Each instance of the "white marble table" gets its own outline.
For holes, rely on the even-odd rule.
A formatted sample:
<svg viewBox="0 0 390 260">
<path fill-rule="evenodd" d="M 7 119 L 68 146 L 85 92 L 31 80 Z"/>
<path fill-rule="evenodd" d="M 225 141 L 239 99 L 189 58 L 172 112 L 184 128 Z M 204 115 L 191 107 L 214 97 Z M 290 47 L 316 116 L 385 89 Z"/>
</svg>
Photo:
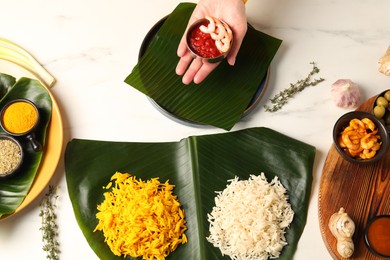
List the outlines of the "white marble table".
<svg viewBox="0 0 390 260">
<path fill-rule="evenodd" d="M 170 120 L 155 109 L 144 95 L 124 83 L 124 79 L 136 63 L 139 47 L 146 33 L 158 20 L 173 10 L 179 2 L 155 0 L 143 1 L 117 0 L 112 1 L 74 0 L 63 1 L 35 0 L 0 0 L 2 11 L 0 17 L 0 37 L 14 41 L 28 50 L 55 76 L 57 82 L 52 91 L 59 104 L 64 122 L 64 147 L 71 138 L 149 142 L 166 141 L 176 141 L 189 136 L 225 132 L 221 129 L 191 127 Z M 269 86 L 262 100 L 254 111 L 237 124 L 231 131 L 258 126 L 268 127 L 315 146 L 317 151 L 313 173 L 314 177 L 306 227 L 299 242 L 295 259 L 331 259 L 321 237 L 317 213 L 319 181 L 326 156 L 332 142 L 331 134 L 333 125 L 339 116 L 349 111 L 335 106 L 330 95 L 330 85 L 339 78 L 349 78 L 360 85 L 364 100 L 390 87 L 390 78 L 378 72 L 378 60 L 390 44 L 390 2 L 385 0 L 366 1 L 362 0 L 249 0 L 247 4 L 248 21 L 256 28 L 283 40 L 282 45 L 272 63 Z M 0 259 L 45 259 L 41 241 L 39 207 L 43 192 L 33 203 L 17 214 L 0 222 Z M 82 234 L 75 220 L 65 181 L 63 156 L 50 184 L 59 185 L 59 199 L 57 205 L 61 259 L 97 259 Z M 281 111 L 274 113 L 265 112 L 263 106 L 273 95 L 305 76 L 310 71 L 313 60 L 321 70 L 319 76 L 325 78 L 324 82 L 297 95 Z"/>
</svg>

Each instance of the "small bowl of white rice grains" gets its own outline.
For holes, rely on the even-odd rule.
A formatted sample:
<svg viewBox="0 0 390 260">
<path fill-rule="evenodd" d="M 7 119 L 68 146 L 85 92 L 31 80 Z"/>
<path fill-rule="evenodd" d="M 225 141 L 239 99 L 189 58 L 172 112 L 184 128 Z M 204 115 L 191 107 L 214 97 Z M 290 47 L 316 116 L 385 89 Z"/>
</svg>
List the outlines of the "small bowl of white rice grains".
<svg viewBox="0 0 390 260">
<path fill-rule="evenodd" d="M 14 138 L 8 135 L 4 134 L 0 134 L 0 179 L 8 178 L 17 172 L 21 165 L 23 160 L 23 150 L 21 144 Z"/>
</svg>

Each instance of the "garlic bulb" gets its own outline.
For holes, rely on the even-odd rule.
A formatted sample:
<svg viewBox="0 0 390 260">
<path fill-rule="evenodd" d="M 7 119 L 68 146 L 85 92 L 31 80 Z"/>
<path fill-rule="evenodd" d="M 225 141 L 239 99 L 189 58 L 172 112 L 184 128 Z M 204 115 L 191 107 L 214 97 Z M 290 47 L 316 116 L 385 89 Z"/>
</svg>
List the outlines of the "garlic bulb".
<svg viewBox="0 0 390 260">
<path fill-rule="evenodd" d="M 379 65 L 380 63 L 379 72 L 380 72 L 387 76 L 390 76 L 390 45 L 384 55 L 384 56 L 379 59 Z"/>
<path fill-rule="evenodd" d="M 355 225 L 352 219 L 348 215 L 345 211 L 344 208 L 340 208 L 339 212 L 333 214 L 329 221 L 329 228 L 334 237 L 337 239 L 337 251 L 343 258 L 347 258 L 351 257 L 354 251 L 354 246 L 353 242 L 352 237 L 355 231 Z"/>
<path fill-rule="evenodd" d="M 356 106 L 360 101 L 360 91 L 358 85 L 350 80 L 351 79 L 340 79 L 338 80 L 332 84 L 331 89 L 331 93 L 333 101 L 335 102 L 337 106 L 347 108 L 351 108 Z"/>
</svg>

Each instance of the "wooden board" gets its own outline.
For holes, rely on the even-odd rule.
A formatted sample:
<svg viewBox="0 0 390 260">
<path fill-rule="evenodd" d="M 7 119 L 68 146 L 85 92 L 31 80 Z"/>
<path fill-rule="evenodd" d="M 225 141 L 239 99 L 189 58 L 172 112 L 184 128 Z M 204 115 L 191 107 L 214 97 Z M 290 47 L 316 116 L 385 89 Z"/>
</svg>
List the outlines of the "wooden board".
<svg viewBox="0 0 390 260">
<path fill-rule="evenodd" d="M 334 259 L 341 259 L 336 248 L 336 240 L 331 233 L 328 227 L 329 218 L 333 213 L 338 212 L 341 207 L 344 207 L 349 216 L 355 221 L 356 229 L 353 238 L 355 247 L 355 251 L 351 259 L 383 259 L 376 256 L 370 252 L 364 241 L 364 231 L 368 220 L 377 215 L 384 214 L 390 214 L 390 148 L 387 152 L 386 156 L 378 162 L 370 165 L 360 165 L 350 163 L 342 158 L 332 144 L 327 156 L 324 166 L 320 182 L 318 209 L 320 226 L 322 237 L 329 252 Z M 363 111 L 370 112 L 372 108 L 376 95 L 368 100 L 357 109 Z"/>
</svg>

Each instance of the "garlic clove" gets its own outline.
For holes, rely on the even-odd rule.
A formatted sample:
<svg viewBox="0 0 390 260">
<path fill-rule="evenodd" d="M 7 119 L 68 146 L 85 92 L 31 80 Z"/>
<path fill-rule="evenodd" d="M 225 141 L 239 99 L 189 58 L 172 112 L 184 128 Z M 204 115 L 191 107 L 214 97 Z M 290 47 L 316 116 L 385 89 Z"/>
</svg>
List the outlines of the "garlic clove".
<svg viewBox="0 0 390 260">
<path fill-rule="evenodd" d="M 331 92 L 332 98 L 336 105 L 340 107 L 347 108 L 351 108 L 357 106 L 360 101 L 361 96 L 360 93 L 359 86 L 355 83 L 349 79 L 340 79 L 338 80 L 332 84 L 331 88 Z"/>
</svg>

